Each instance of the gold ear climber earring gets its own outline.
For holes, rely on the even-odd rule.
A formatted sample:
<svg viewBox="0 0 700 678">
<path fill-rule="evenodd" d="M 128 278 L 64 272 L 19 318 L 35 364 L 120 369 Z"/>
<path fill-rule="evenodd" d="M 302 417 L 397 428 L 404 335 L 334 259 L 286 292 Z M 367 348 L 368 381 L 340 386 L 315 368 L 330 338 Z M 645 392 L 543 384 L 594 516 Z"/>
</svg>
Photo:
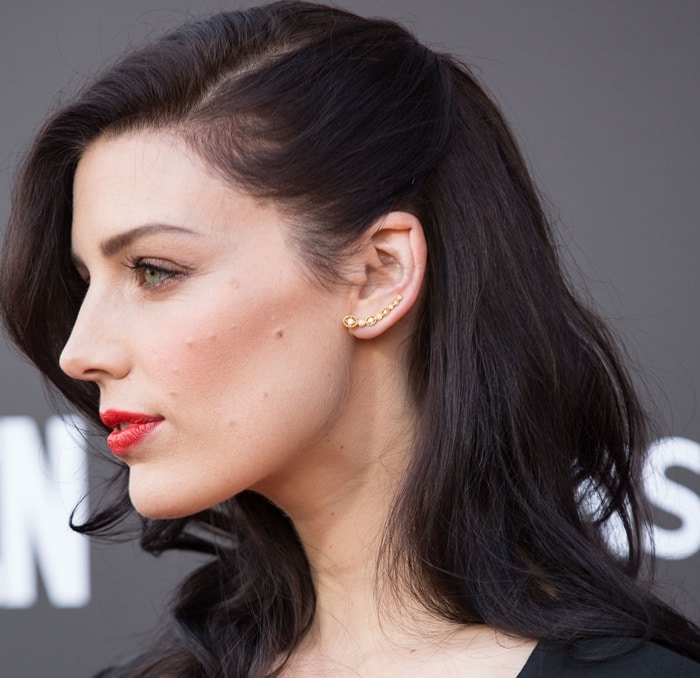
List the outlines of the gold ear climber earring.
<svg viewBox="0 0 700 678">
<path fill-rule="evenodd" d="M 372 326 L 382 319 L 388 316 L 391 312 L 401 301 L 404 298 L 399 293 L 392 303 L 385 307 L 379 312 L 364 318 L 359 319 L 352 315 L 346 315 L 342 321 L 346 328 L 351 329 L 358 327 Z"/>
</svg>

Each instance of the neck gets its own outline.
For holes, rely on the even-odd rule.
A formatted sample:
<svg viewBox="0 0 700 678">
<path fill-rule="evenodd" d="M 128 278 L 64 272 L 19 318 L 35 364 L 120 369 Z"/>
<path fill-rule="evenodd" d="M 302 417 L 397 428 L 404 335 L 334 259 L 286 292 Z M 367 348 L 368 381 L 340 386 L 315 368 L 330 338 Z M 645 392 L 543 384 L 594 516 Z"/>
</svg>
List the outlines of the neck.
<svg viewBox="0 0 700 678">
<path fill-rule="evenodd" d="M 268 478 L 265 486 L 253 488 L 267 496 L 291 517 L 310 563 L 317 595 L 317 607 L 313 630 L 308 636 L 325 645 L 333 645 L 338 637 L 350 635 L 359 642 L 376 634 L 376 630 L 382 623 L 383 611 L 390 608 L 386 595 L 378 593 L 390 589 L 376 572 L 383 533 L 412 451 L 416 417 L 415 406 L 410 400 L 402 371 L 397 370 L 396 349 L 382 350 L 375 345 L 371 350 L 367 349 L 353 375 L 340 418 L 330 423 L 322 438 L 310 442 L 290 467 L 294 470 L 285 477 Z"/>
<path fill-rule="evenodd" d="M 357 471 L 341 475 L 336 472 L 335 478 L 325 477 L 320 482 L 325 486 L 321 498 L 310 506 L 299 507 L 291 515 L 309 561 L 317 596 L 317 606 L 312 637 L 324 645 L 334 645 L 340 637 L 352 637 L 357 642 L 373 637 L 381 623 L 382 613 L 387 607 L 388 593 L 379 563 L 381 546 L 385 527 L 390 514 L 402 469 L 396 461 L 397 456 L 388 450 L 375 465 L 366 460 L 357 466 L 354 461 L 363 458 L 362 451 L 354 449 L 349 456 L 354 460 L 349 466 Z"/>
</svg>

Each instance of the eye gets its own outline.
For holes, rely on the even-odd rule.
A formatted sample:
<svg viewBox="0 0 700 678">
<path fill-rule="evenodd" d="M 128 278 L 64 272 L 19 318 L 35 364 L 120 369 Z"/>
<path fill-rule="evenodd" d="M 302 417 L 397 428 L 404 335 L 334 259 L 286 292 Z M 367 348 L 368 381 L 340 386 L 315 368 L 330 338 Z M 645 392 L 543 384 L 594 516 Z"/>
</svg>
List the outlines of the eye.
<svg viewBox="0 0 700 678">
<path fill-rule="evenodd" d="M 141 274 L 145 285 L 154 287 L 160 285 L 172 275 L 170 271 L 151 265 L 142 265 Z"/>
<path fill-rule="evenodd" d="M 163 266 L 152 263 L 142 259 L 137 259 L 127 265 L 135 272 L 136 280 L 138 285 L 145 288 L 152 289 L 159 288 L 171 281 L 181 273 Z"/>
</svg>

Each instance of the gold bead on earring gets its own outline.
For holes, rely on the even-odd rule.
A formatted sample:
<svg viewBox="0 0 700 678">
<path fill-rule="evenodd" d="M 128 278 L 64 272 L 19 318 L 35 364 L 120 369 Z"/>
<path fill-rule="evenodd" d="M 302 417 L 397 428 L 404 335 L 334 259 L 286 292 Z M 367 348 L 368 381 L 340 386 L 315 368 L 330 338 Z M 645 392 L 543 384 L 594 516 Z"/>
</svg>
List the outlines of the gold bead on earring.
<svg viewBox="0 0 700 678">
<path fill-rule="evenodd" d="M 346 315 L 342 321 L 345 327 L 349 329 L 360 328 L 367 326 L 372 326 L 382 319 L 388 316 L 395 307 L 400 303 L 403 298 L 400 293 L 393 301 L 392 303 L 385 307 L 378 313 L 359 319 L 352 315 Z"/>
</svg>

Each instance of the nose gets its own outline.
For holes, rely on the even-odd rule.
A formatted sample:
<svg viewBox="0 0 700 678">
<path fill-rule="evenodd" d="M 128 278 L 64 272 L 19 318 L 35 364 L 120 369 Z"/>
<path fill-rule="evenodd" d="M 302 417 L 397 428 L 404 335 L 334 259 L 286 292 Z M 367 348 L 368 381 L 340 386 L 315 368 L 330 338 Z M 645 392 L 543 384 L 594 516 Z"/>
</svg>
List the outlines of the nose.
<svg viewBox="0 0 700 678">
<path fill-rule="evenodd" d="M 118 331 L 119 324 L 116 320 L 116 314 L 110 311 L 110 305 L 100 302 L 90 288 L 82 304 L 69 338 L 60 355 L 59 364 L 61 368 L 67 375 L 76 379 L 99 382 L 109 379 L 123 379 L 130 371 L 129 355 L 124 339 L 124 333 Z"/>
</svg>

